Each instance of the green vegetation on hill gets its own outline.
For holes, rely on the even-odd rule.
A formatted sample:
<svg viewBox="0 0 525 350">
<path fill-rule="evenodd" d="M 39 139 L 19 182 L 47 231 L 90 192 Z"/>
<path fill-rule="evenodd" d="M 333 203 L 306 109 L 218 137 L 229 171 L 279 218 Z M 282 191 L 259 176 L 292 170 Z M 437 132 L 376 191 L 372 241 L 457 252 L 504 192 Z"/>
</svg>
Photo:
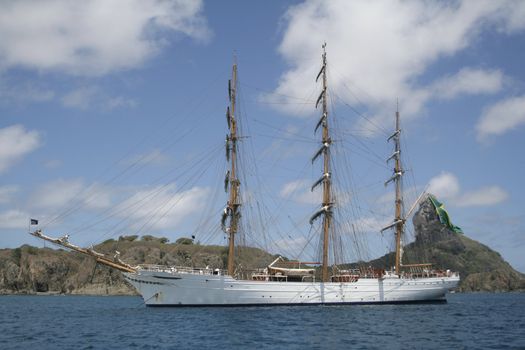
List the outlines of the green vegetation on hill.
<svg viewBox="0 0 525 350">
<path fill-rule="evenodd" d="M 435 268 L 460 272 L 461 281 L 459 287 L 459 291 L 512 291 L 525 290 L 525 276 L 512 268 L 499 254 L 488 247 L 461 234 L 441 223 L 430 198 L 420 204 L 419 210 L 414 214 L 413 222 L 416 235 L 415 241 L 407 245 L 404 250 L 404 263 L 432 263 Z M 394 254 L 388 254 L 371 262 L 374 267 L 394 266 Z"/>
<path fill-rule="evenodd" d="M 413 219 L 417 239 L 405 247 L 404 263 L 432 262 L 435 268 L 446 269 L 459 272 L 461 277 L 459 291 L 525 291 L 525 276 L 514 270 L 499 254 L 488 247 L 450 229 L 441 223 L 431 202 L 428 200 L 423 202 Z M 120 272 L 104 266 L 95 264 L 94 259 L 79 254 L 58 249 L 40 248 L 25 245 L 15 249 L 0 249 L 0 294 L 19 293 L 114 294 L 135 294 L 134 289 L 125 282 Z M 149 264 L 219 268 L 225 268 L 227 259 L 227 248 L 220 246 L 207 246 L 196 244 L 189 238 L 181 238 L 170 244 L 166 238 L 158 238 L 148 235 L 140 238 L 136 236 L 121 236 L 116 240 L 110 239 L 94 247 L 96 251 L 112 256 L 119 250 L 121 259 L 132 265 Z M 239 248 L 237 260 L 241 271 L 247 271 L 266 266 L 277 257 L 257 248 Z M 389 254 L 365 264 L 382 268 L 394 266 L 394 254 Z"/>
<path fill-rule="evenodd" d="M 25 245 L 15 249 L 0 249 L 0 294 L 19 293 L 23 294 L 42 293 L 50 293 L 118 295 L 135 294 L 134 289 L 125 282 L 120 272 L 95 263 L 94 259 L 79 254 L 58 249 L 40 248 Z M 118 249 L 121 259 L 132 265 L 150 264 L 220 268 L 224 268 L 227 258 L 227 248 L 220 246 L 207 246 L 196 244 L 189 238 L 179 239 L 176 243 L 168 244 L 166 238 L 158 238 L 151 236 L 144 236 L 140 240 L 135 236 L 123 236 L 116 240 L 110 239 L 94 247 L 95 251 L 113 256 Z M 241 267 L 246 270 L 254 269 L 268 264 L 276 257 L 259 249 L 246 247 L 238 250 L 238 261 Z"/>
</svg>

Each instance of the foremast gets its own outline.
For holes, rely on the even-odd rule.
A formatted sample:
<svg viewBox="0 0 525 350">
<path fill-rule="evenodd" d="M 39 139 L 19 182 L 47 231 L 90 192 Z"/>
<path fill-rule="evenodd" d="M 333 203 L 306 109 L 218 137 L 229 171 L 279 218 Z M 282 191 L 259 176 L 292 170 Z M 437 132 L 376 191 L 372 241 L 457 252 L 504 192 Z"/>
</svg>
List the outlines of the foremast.
<svg viewBox="0 0 525 350">
<path fill-rule="evenodd" d="M 227 108 L 226 116 L 229 133 L 226 137 L 226 157 L 230 164 L 230 168 L 226 174 L 225 181 L 225 190 L 230 194 L 222 218 L 222 227 L 224 232 L 228 234 L 229 245 L 228 246 L 228 257 L 227 268 L 229 276 L 233 276 L 235 272 L 235 263 L 234 258 L 235 254 L 235 236 L 238 231 L 238 227 L 240 215 L 239 206 L 240 208 L 239 193 L 240 182 L 238 178 L 237 169 L 238 162 L 237 155 L 238 130 L 237 125 L 237 121 L 235 117 L 236 107 L 237 75 L 237 65 L 235 61 L 232 68 L 232 77 L 229 81 L 228 90 L 230 104 Z M 229 217 L 229 224 L 225 224 Z"/>
<path fill-rule="evenodd" d="M 321 209 L 314 214 L 310 220 L 310 225 L 315 220 L 322 216 L 322 275 L 321 277 L 323 282 L 328 282 L 330 278 L 328 267 L 329 243 L 329 234 L 332 223 L 332 209 L 333 205 L 331 191 L 330 151 L 330 147 L 332 142 L 329 131 L 328 119 L 327 96 L 327 70 L 326 43 L 321 47 L 323 48 L 322 61 L 322 66 L 316 78 L 316 82 L 322 77 L 322 90 L 316 102 L 316 109 L 321 101 L 322 103 L 322 114 L 320 119 L 315 128 L 314 133 L 322 126 L 322 132 L 321 147 L 312 158 L 312 164 L 319 156 L 323 155 L 323 173 L 320 179 L 315 182 L 311 188 L 312 192 L 317 186 L 322 185 L 323 190 L 322 197 Z"/>
<path fill-rule="evenodd" d="M 391 228 L 395 228 L 395 270 L 397 274 L 401 273 L 400 269 L 402 265 L 402 238 L 404 231 L 404 227 L 406 220 L 403 214 L 403 203 L 402 180 L 404 173 L 401 160 L 401 152 L 400 137 L 401 135 L 399 110 L 396 110 L 395 119 L 395 132 L 386 141 L 394 140 L 394 153 L 387 159 L 387 163 L 393 160 L 394 162 L 394 172 L 391 178 L 385 182 L 385 186 L 392 182 L 395 184 L 395 215 L 394 222 L 390 225 L 382 229 L 381 232 Z"/>
</svg>

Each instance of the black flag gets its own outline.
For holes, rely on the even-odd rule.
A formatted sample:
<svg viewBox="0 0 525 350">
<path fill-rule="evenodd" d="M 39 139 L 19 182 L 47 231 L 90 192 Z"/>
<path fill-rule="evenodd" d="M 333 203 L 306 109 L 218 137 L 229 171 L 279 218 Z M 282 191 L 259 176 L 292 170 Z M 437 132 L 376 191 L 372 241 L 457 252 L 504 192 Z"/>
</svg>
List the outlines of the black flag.
<svg viewBox="0 0 525 350">
<path fill-rule="evenodd" d="M 30 225 L 38 225 L 38 220 L 34 219 L 30 219 Z"/>
</svg>

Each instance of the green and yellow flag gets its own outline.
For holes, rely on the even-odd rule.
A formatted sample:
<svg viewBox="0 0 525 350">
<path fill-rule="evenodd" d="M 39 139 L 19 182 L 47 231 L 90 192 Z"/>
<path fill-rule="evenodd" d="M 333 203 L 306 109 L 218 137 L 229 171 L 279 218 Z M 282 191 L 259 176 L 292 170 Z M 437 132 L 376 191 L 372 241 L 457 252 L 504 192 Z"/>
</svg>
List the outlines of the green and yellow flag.
<svg viewBox="0 0 525 350">
<path fill-rule="evenodd" d="M 444 204 L 438 201 L 435 196 L 431 195 L 429 195 L 430 200 L 434 207 L 441 223 L 454 232 L 463 234 L 463 232 L 460 227 L 453 225 L 451 221 L 448 213 L 444 207 Z"/>
</svg>

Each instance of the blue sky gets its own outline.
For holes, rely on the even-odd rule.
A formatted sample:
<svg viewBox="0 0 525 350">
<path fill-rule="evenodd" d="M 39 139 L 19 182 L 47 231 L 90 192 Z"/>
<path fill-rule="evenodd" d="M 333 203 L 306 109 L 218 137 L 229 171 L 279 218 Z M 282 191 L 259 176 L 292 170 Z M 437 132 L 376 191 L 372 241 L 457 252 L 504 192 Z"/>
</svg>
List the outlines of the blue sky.
<svg viewBox="0 0 525 350">
<path fill-rule="evenodd" d="M 225 109 L 228 103 L 227 86 L 234 54 L 239 66 L 240 114 L 244 124 L 247 177 L 245 193 L 246 209 L 260 208 L 264 228 L 259 236 L 247 235 L 248 242 L 292 256 L 301 252 L 315 256 L 315 243 L 303 251 L 301 247 L 311 239 L 307 218 L 317 209 L 318 197 L 308 188 L 320 175 L 319 165 L 309 163 L 318 146 L 313 130 L 319 115 L 313 106 L 320 90 L 314 79 L 320 67 L 321 43 L 327 42 L 330 109 L 336 131 L 338 149 L 348 156 L 350 192 L 339 195 L 363 237 L 373 237 L 370 256 L 381 255 L 391 246 L 389 232 L 379 236 L 378 229 L 392 218 L 392 191 L 381 184 L 392 174 L 382 159 L 390 156 L 391 148 L 384 139 L 392 129 L 397 100 L 402 118 L 407 204 L 426 186 L 445 203 L 454 223 L 462 227 L 467 235 L 499 251 L 515 268 L 524 272 L 525 195 L 521 181 L 525 174 L 525 71 L 525 4 L 520 1 L 452 1 L 429 3 L 417 1 L 249 1 L 88 1 L 77 3 L 58 1 L 7 1 L 0 4 L 0 247 L 42 244 L 25 233 L 29 217 L 38 218 L 47 233 L 56 236 L 69 232 L 76 243 L 86 245 L 123 234 L 156 234 L 172 239 L 193 234 L 203 243 L 226 243 L 218 228 L 220 212 L 227 196 L 220 189 L 226 165 L 224 161 Z"/>
</svg>

